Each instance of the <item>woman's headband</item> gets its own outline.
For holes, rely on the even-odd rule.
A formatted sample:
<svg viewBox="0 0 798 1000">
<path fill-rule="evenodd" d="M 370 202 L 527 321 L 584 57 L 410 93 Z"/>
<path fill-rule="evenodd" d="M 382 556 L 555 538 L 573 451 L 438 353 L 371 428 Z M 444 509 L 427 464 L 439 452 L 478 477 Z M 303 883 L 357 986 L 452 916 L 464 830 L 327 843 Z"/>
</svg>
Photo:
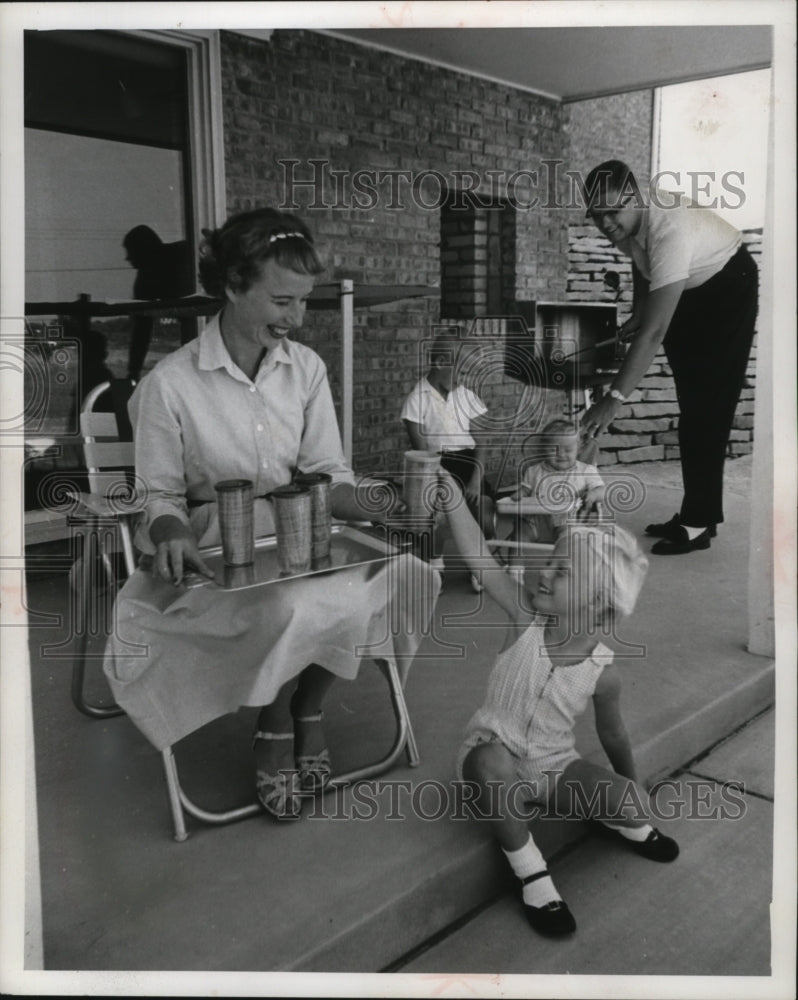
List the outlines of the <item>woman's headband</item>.
<svg viewBox="0 0 798 1000">
<path fill-rule="evenodd" d="M 271 244 L 280 239 L 295 238 L 299 238 L 307 241 L 307 237 L 302 233 L 298 231 L 289 231 L 287 232 L 280 232 L 272 234 L 268 242 Z"/>
</svg>

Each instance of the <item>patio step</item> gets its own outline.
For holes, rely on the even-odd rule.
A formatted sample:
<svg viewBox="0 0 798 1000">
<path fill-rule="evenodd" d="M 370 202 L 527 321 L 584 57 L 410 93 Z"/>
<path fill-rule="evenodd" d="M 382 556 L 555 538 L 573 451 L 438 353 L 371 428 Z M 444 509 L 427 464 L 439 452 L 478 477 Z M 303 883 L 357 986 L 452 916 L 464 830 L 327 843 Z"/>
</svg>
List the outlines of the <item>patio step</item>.
<svg viewBox="0 0 798 1000">
<path fill-rule="evenodd" d="M 374 898 L 357 921 L 324 941 L 312 944 L 295 956 L 288 967 L 292 971 L 346 972 L 366 968 L 390 972 L 408 956 L 418 952 L 443 932 L 461 922 L 514 887 L 515 882 L 503 857 L 489 837 L 463 837 L 446 857 L 420 871 L 408 872 L 404 890 L 380 899 L 381 878 L 375 874 Z M 641 775 L 662 777 L 702 754 L 773 704 L 774 690 L 774 667 L 769 660 L 758 660 L 745 682 L 739 684 L 638 748 L 637 755 Z M 552 858 L 589 835 L 584 824 L 538 820 L 530 829 L 545 857 Z"/>
</svg>

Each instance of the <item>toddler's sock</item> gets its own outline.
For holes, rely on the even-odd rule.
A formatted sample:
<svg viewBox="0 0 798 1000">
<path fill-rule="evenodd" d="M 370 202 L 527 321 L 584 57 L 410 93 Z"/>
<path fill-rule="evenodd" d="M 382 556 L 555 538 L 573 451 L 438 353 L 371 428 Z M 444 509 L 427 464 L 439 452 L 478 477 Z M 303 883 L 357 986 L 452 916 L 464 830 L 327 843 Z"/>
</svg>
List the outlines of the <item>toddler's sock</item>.
<svg viewBox="0 0 798 1000">
<path fill-rule="evenodd" d="M 532 875 L 546 871 L 546 864 L 544 858 L 535 844 L 530 834 L 527 843 L 515 851 L 503 851 L 517 877 L 523 880 Z M 546 874 L 523 886 L 522 895 L 524 903 L 535 907 L 542 907 L 551 902 L 561 901 L 561 897 L 557 891 L 549 875 Z"/>
<path fill-rule="evenodd" d="M 648 837 L 654 828 L 647 823 L 639 827 L 631 827 L 622 825 L 616 822 L 602 820 L 601 822 L 611 830 L 615 831 L 628 840 L 636 842 L 644 842 Z"/>
</svg>

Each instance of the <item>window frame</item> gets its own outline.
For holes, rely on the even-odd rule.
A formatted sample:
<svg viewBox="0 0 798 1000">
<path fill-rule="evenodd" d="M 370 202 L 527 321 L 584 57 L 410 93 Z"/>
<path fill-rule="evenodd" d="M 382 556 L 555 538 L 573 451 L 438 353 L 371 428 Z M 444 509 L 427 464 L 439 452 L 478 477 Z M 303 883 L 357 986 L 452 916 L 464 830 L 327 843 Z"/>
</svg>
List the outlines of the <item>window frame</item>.
<svg viewBox="0 0 798 1000">
<path fill-rule="evenodd" d="M 129 30 L 121 33 L 140 38 L 181 48 L 186 53 L 187 61 L 188 122 L 192 204 L 192 230 L 198 242 L 202 228 L 215 228 L 223 222 L 227 212 L 226 199 L 220 39 L 218 29 L 197 30 Z"/>
</svg>

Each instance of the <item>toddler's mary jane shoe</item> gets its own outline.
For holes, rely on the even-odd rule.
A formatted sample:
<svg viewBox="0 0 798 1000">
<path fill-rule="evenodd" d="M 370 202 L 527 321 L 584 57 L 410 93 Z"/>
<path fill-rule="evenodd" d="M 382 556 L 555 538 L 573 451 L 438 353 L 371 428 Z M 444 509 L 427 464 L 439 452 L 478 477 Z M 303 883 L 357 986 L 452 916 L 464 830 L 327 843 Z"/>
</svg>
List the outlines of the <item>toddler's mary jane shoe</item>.
<svg viewBox="0 0 798 1000">
<path fill-rule="evenodd" d="M 636 852 L 647 859 L 662 862 L 669 862 L 675 860 L 679 854 L 679 848 L 677 842 L 654 828 L 645 841 L 639 842 L 626 841 Z"/>
<path fill-rule="evenodd" d="M 535 907 L 529 904 L 523 904 L 527 918 L 533 929 L 544 936 L 553 937 L 558 937 L 573 933 L 576 929 L 575 920 L 565 901 L 558 900 L 539 907 Z"/>
<path fill-rule="evenodd" d="M 523 902 L 524 911 L 531 926 L 540 934 L 551 937 L 558 937 L 573 933 L 576 929 L 576 923 L 566 903 L 561 899 L 556 899 L 539 906 L 534 906 L 529 903 Z M 522 879 L 522 885 L 526 885 L 548 876 L 548 870 L 544 869 Z"/>
</svg>

